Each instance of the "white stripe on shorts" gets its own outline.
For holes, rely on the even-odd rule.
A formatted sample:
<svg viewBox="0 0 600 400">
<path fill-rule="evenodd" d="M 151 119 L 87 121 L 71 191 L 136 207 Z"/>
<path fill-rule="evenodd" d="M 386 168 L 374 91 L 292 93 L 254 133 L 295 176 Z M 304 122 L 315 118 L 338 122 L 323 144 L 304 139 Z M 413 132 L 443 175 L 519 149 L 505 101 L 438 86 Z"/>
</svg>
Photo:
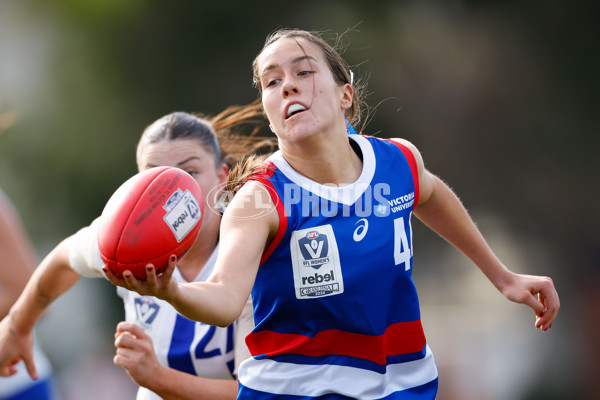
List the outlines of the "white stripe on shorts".
<svg viewBox="0 0 600 400">
<path fill-rule="evenodd" d="M 238 376 L 241 384 L 249 388 L 268 393 L 316 397 L 327 393 L 335 393 L 365 400 L 373 400 L 382 398 L 392 393 L 423 385 L 437 378 L 438 374 L 431 350 L 426 345 L 426 356 L 422 359 L 403 363 L 387 365 L 386 374 L 381 374 L 371 371 L 353 367 L 334 365 L 309 365 L 278 362 L 267 359 L 256 360 L 251 358 L 243 362 L 240 367 Z"/>
</svg>

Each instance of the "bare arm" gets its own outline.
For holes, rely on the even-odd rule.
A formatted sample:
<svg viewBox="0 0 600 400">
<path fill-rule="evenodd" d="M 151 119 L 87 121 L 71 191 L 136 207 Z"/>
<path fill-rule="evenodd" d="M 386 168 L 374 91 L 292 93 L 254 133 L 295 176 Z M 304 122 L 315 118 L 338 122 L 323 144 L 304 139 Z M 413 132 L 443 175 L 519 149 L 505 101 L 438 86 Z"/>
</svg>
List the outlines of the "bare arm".
<svg viewBox="0 0 600 400">
<path fill-rule="evenodd" d="M 9 202 L 3 198 L 2 193 L 0 193 L 0 253 L 2 256 L 0 263 L 0 319 L 5 317 L 13 303 L 14 303 L 25 286 L 36 264 L 35 253 L 32 245 L 27 235 L 18 215 Z"/>
<path fill-rule="evenodd" d="M 117 331 L 115 335 L 115 345 L 117 349 L 117 353 L 114 358 L 114 363 L 124 368 L 133 380 L 141 386 L 148 388 L 166 400 L 219 400 L 236 399 L 238 391 L 238 380 L 213 379 L 196 376 L 161 365 L 158 361 L 153 349 L 152 340 L 137 324 L 130 322 L 121 322 L 117 327 Z M 242 361 L 251 357 L 245 342 L 245 337 L 254 327 L 253 310 L 252 303 L 249 298 L 244 307 L 242 314 L 238 319 L 234 345 L 235 357 L 235 370 L 237 371 Z"/>
<path fill-rule="evenodd" d="M 117 350 L 114 360 L 115 364 L 124 368 L 133 380 L 139 385 L 151 390 L 165 400 L 229 400 L 237 398 L 238 386 L 237 380 L 213 379 L 189 374 L 160 364 L 155 354 L 151 337 L 146 334 L 141 327 L 132 322 L 121 322 L 117 327 L 115 338 L 115 345 Z M 243 339 L 248 332 L 253 328 L 252 305 L 249 301 L 244 304 L 244 310 L 238 324 L 235 341 L 235 358 L 236 370 L 239 363 L 250 356 L 249 352 Z"/>
<path fill-rule="evenodd" d="M 157 277 L 153 266 L 147 267 L 147 281 L 136 280 L 129 271 L 125 271 L 122 278 L 118 278 L 105 267 L 104 272 L 112 283 L 137 292 L 143 295 L 151 295 L 165 300 L 172 304 L 178 312 L 190 319 L 217 326 L 227 326 L 239 317 L 251 291 L 258 269 L 261 257 L 267 243 L 277 230 L 279 221 L 272 201 L 265 187 L 257 182 L 249 182 L 241 188 L 228 207 L 222 219 L 219 252 L 214 271 L 206 282 L 178 283 L 171 278 L 175 265 L 175 258 L 173 257 L 164 273 Z"/>
<path fill-rule="evenodd" d="M 238 390 L 238 380 L 214 379 L 206 378 L 179 371 L 160 364 L 154 351 L 152 340 L 135 322 L 120 322 L 117 327 L 115 335 L 115 344 L 117 351 L 114 360 L 115 364 L 124 368 L 129 375 L 138 385 L 148 388 L 165 400 L 219 400 L 236 399 Z M 245 337 L 254 327 L 252 302 L 249 298 L 244 307 L 242 314 L 237 321 L 237 327 L 234 341 L 235 361 L 235 370 L 238 370 L 240 363 L 251 356 L 245 342 Z"/>
<path fill-rule="evenodd" d="M 508 269 L 498 258 L 491 249 L 471 218 L 458 197 L 445 183 L 426 169 L 421 156 L 417 149 L 407 141 L 400 139 L 394 139 L 409 147 L 415 156 L 418 168 L 420 188 L 420 198 L 414 214 L 424 223 L 472 260 L 499 291 L 509 300 L 529 306 L 535 313 L 537 317 L 535 326 L 545 331 L 551 327 L 560 306 L 558 295 L 550 278 L 545 277 L 515 274 Z"/>
<path fill-rule="evenodd" d="M 37 374 L 33 360 L 32 346 L 33 342 L 32 331 L 37 321 L 47 307 L 58 297 L 74 285 L 81 276 L 70 268 L 68 256 L 69 243 L 70 237 L 59 244 L 53 251 L 49 253 L 35 270 L 22 293 L 11 309 L 8 315 L 0 323 L 0 375 L 5 376 L 14 374 L 15 370 L 11 366 L 17 359 L 23 359 L 30 375 L 36 379 Z"/>
<path fill-rule="evenodd" d="M 115 335 L 115 344 L 117 351 L 113 363 L 122 367 L 138 385 L 148 388 L 165 400 L 232 400 L 236 398 L 238 389 L 237 380 L 213 379 L 196 376 L 161 365 L 158 361 L 154 352 L 152 340 L 143 330 L 140 326 L 132 322 L 120 322 L 117 327 Z"/>
<path fill-rule="evenodd" d="M 188 374 L 168 367 L 161 366 L 164 370 L 161 378 L 153 381 L 154 386 L 145 386 L 166 400 L 233 400 L 237 398 L 239 384 L 237 380 L 211 379 Z"/>
</svg>

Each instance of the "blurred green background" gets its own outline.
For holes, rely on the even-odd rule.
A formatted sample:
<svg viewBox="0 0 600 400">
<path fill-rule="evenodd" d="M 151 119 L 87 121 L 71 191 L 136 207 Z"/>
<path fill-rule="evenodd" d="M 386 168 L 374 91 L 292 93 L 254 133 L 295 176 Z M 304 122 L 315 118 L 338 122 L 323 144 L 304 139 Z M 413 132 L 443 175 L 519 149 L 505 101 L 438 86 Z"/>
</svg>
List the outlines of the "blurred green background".
<svg viewBox="0 0 600 400">
<path fill-rule="evenodd" d="M 384 137 L 405 137 L 421 150 L 427 167 L 455 189 L 502 260 L 516 272 L 552 275 L 563 305 L 554 327 L 547 334 L 535 331 L 530 310 L 505 301 L 469 261 L 415 220 L 415 280 L 420 292 L 425 329 L 440 370 L 440 399 L 482 400 L 597 399 L 594 379 L 600 376 L 599 316 L 600 262 L 600 165 L 597 154 L 600 149 L 600 27 L 600 2 L 588 0 L 575 2 L 461 1 L 318 1 L 300 2 L 89 0 L 29 1 L 1 0 L 0 5 L 0 185 L 16 205 L 40 256 L 100 214 L 109 196 L 135 170 L 135 144 L 144 127 L 161 116 L 176 110 L 216 114 L 228 105 L 248 103 L 258 96 L 251 84 L 251 63 L 269 33 L 281 26 L 323 31 L 327 39 L 343 33 L 344 57 L 358 78 L 367 79 L 371 114 L 364 132 Z M 64 399 L 127 398 L 133 391 L 125 372 L 111 364 L 113 327 L 123 316 L 122 305 L 108 282 L 84 279 L 67 295 L 56 302 L 40 326 L 39 336 L 57 371 Z"/>
</svg>

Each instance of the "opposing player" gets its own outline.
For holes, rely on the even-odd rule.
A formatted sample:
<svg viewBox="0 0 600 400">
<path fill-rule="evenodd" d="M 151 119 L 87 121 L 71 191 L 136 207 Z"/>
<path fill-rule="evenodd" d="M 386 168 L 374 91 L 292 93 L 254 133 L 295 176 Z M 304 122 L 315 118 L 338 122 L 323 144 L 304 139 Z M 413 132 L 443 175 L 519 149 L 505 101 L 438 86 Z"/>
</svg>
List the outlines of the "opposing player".
<svg viewBox="0 0 600 400">
<path fill-rule="evenodd" d="M 4 192 L 0 189 L 0 253 L 3 257 L 0 261 L 0 318 L 4 318 L 8 313 L 10 308 L 24 288 L 34 269 L 36 262 L 35 252 L 16 210 Z M 22 364 L 14 367 L 23 371 L 19 375 L 8 377 L 0 377 L 0 400 L 46 400 L 53 399 L 54 379 L 51 365 L 40 347 L 36 344 L 33 349 L 33 357 L 39 368 L 39 380 L 34 380 L 26 374 Z"/>
<path fill-rule="evenodd" d="M 251 306 L 242 318 L 223 327 L 217 327 L 189 320 L 180 315 L 165 301 L 119 288 L 118 293 L 124 300 L 126 321 L 119 323 L 115 335 L 116 354 L 113 363 L 123 367 L 140 388 L 136 399 L 176 398 L 181 399 L 234 399 L 239 385 L 235 379 L 239 362 L 249 356 L 243 338 L 249 329 L 244 327 L 245 322 L 252 324 Z M 155 166 L 176 166 L 186 171 L 196 179 L 205 194 L 214 193 L 214 189 L 225 182 L 228 172 L 227 158 L 230 163 L 236 156 L 235 147 L 247 140 L 231 131 L 237 125 L 262 114 L 260 103 L 246 108 L 233 106 L 210 120 L 186 113 L 178 112 L 164 116 L 147 127 L 139 141 L 136 154 L 138 169 L 142 171 Z M 31 357 L 32 329 L 39 316 L 52 301 L 73 286 L 81 276 L 102 277 L 102 266 L 97 243 L 98 219 L 91 224 L 63 241 L 44 259 L 6 319 L 0 323 L 0 374 L 6 376 L 15 372 L 12 362 L 22 358 L 31 377 L 38 377 L 36 365 Z M 214 196 L 205 195 L 205 214 L 196 242 L 175 268 L 174 277 L 179 282 L 204 281 L 212 271 L 220 242 L 219 229 L 221 218 Z M 217 133 L 225 136 L 225 146 L 229 145 L 230 150 L 227 154 L 219 145 Z"/>
<path fill-rule="evenodd" d="M 260 89 L 264 111 L 281 149 L 258 169 L 244 164 L 242 177 L 229 176 L 244 182 L 224 214 L 221 226 L 222 243 L 213 275 L 205 282 L 184 284 L 170 278 L 171 264 L 163 275 L 157 277 L 151 267 L 144 282 L 126 273 L 122 279 L 109 275 L 111 282 L 167 300 L 189 318 L 224 327 L 239 316 L 251 291 L 256 326 L 246 340 L 253 357 L 242 363 L 239 374 L 240 399 L 435 399 L 439 375 L 421 325 L 417 293 L 412 279 L 413 257 L 411 219 L 412 214 L 467 255 L 507 299 L 530 306 L 536 316 L 535 328 L 550 329 L 560 306 L 558 296 L 551 278 L 516 274 L 507 269 L 491 250 L 455 194 L 441 180 L 425 168 L 420 152 L 411 143 L 401 139 L 386 140 L 347 133 L 346 119 L 351 122 L 357 119 L 359 100 L 346 66 L 337 52 L 323 40 L 307 31 L 281 30 L 269 37 L 253 64 L 255 81 Z"/>
</svg>

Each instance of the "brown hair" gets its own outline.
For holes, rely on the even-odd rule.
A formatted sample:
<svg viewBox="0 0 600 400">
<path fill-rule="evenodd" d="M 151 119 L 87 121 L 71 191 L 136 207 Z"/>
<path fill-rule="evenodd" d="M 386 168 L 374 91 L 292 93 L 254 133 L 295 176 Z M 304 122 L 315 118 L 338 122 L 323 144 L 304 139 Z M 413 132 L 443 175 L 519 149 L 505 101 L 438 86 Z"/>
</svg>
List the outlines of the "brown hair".
<svg viewBox="0 0 600 400">
<path fill-rule="evenodd" d="M 249 153 L 256 152 L 263 148 L 272 148 L 276 145 L 274 138 L 258 135 L 265 121 L 260 100 L 258 99 L 249 104 L 231 106 L 214 116 L 206 116 L 197 113 L 175 112 L 165 115 L 148 126 L 142 134 L 138 143 L 136 155 L 139 159 L 143 146 L 163 141 L 186 139 L 198 141 L 208 152 L 212 154 L 217 168 L 223 161 L 231 168 L 245 156 Z"/>
<path fill-rule="evenodd" d="M 231 106 L 209 119 L 217 134 L 221 147 L 223 161 L 231 168 L 243 161 L 249 154 L 257 155 L 262 153 L 271 154 L 277 146 L 277 142 L 275 136 L 265 136 L 260 134 L 262 130 L 266 125 L 266 121 L 260 99 L 256 99 L 250 104 L 239 106 Z"/>
</svg>

